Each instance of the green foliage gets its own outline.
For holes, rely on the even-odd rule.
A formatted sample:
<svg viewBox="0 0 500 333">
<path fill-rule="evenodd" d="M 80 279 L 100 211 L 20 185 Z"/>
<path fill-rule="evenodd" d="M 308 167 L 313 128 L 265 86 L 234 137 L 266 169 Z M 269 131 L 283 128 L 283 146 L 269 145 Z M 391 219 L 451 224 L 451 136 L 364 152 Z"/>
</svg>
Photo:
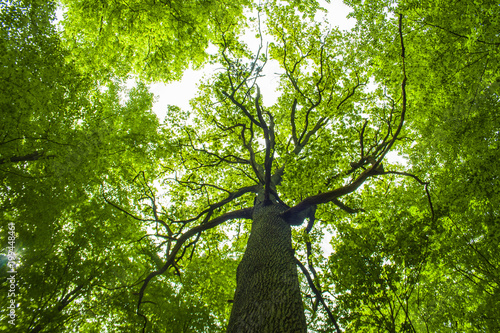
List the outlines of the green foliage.
<svg viewBox="0 0 500 333">
<path fill-rule="evenodd" d="M 232 212 L 251 206 L 264 187 L 267 162 L 271 153 L 272 188 L 283 202 L 292 207 L 303 200 L 346 186 L 368 171 L 392 138 L 397 135 L 393 149 L 405 158 L 401 163 L 385 158 L 383 168 L 391 173 L 372 173 L 355 192 L 317 206 L 316 223 L 310 232 L 301 227 L 292 229 L 296 257 L 317 267 L 314 282 L 345 332 L 496 332 L 500 330 L 499 130 L 499 5 L 494 1 L 454 2 L 382 1 L 346 1 L 358 23 L 352 32 L 341 32 L 313 19 L 320 8 L 316 1 L 253 3 L 249 1 L 61 1 L 66 14 L 57 29 L 54 25 L 56 3 L 18 0 L 0 4 L 0 184 L 1 304 L 8 303 L 8 223 L 15 223 L 17 255 L 16 326 L 13 330 L 2 311 L 0 330 L 56 332 L 136 332 L 144 327 L 147 332 L 224 332 L 230 313 L 237 265 L 247 242 L 251 224 L 234 219 L 192 234 L 175 253 L 182 236 Z M 188 66 L 199 67 L 209 59 L 205 51 L 210 44 L 216 47 L 209 60 L 222 67 L 202 83 L 189 111 L 170 105 L 162 124 L 151 110 L 154 99 L 144 82 L 176 80 Z M 335 327 L 303 278 L 304 302 L 311 332 L 331 332 Z M 280 65 L 278 99 L 274 106 L 262 107 L 267 92 L 258 89 L 266 62 Z M 256 52 L 240 38 L 254 9 L 260 12 L 262 47 Z M 395 135 L 403 107 L 407 111 L 402 131 Z M 404 107 L 402 86 L 404 73 L 408 78 Z M 166 270 L 151 278 L 142 292 L 144 280 L 165 266 Z M 133 88 L 125 88 L 129 76 L 137 78 Z M 404 68 L 402 64 L 402 38 L 405 46 Z M 309 241 L 313 252 L 307 255 Z"/>
<path fill-rule="evenodd" d="M 201 65 L 207 58 L 205 51 L 213 37 L 215 27 L 222 26 L 232 29 L 238 29 L 243 22 L 242 17 L 244 8 L 250 5 L 248 1 L 102 1 L 62 0 L 65 11 L 64 28 L 64 40 L 73 51 L 71 57 L 73 61 L 77 62 L 83 71 L 94 74 L 98 78 L 106 78 L 114 75 L 123 77 L 130 73 L 137 74 L 149 80 L 162 80 L 167 81 L 179 79 L 184 71 L 190 64 L 196 67 Z"/>
<path fill-rule="evenodd" d="M 16 300 L 16 330 L 23 331 L 41 328 L 48 331 L 64 331 L 75 324 L 74 315 L 83 313 L 82 321 L 87 321 L 89 316 L 103 317 L 117 311 L 102 304 L 98 311 L 92 309 L 96 299 L 111 299 L 124 290 L 112 293 L 107 291 L 100 297 L 100 287 L 113 288 L 134 283 L 135 278 L 151 266 L 141 257 L 140 247 L 130 246 L 130 242 L 146 233 L 142 225 L 134 224 L 102 200 L 103 189 L 115 189 L 111 197 L 133 208 L 135 204 L 124 199 L 135 187 L 120 185 L 125 181 L 129 184 L 139 170 L 154 172 L 156 167 L 151 161 L 167 156 L 169 150 L 167 141 L 161 140 L 157 117 L 151 111 L 153 98 L 144 84 L 138 83 L 136 88 L 127 91 L 128 101 L 122 101 L 120 95 L 125 92 L 118 81 L 111 83 L 106 87 L 95 86 L 90 79 L 78 73 L 73 64 L 66 62 L 66 54 L 50 21 L 53 17 L 54 5 L 43 2 L 14 2 L 2 8 L 1 17 L 2 53 L 0 74 L 3 82 L 0 98 L 1 111 L 0 176 L 1 195 L 0 200 L 2 230 L 7 230 L 8 223 L 14 223 L 16 233 L 15 250 L 18 256 Z M 6 260 L 2 254 L 2 304 L 7 304 Z M 130 258 L 137 258 L 134 266 L 125 268 Z M 2 232 L 1 238 L 2 246 L 7 244 L 7 234 Z M 136 316 L 130 316 L 130 322 L 138 321 Z M 2 325 L 8 322 L 3 314 Z"/>
<path fill-rule="evenodd" d="M 419 204 L 409 202 L 418 192 L 407 193 L 407 185 L 394 187 L 399 203 L 387 198 L 393 190 L 388 184 L 380 187 L 377 201 L 385 206 L 385 213 L 376 217 L 358 217 L 344 227 L 339 227 L 337 240 L 332 244 L 339 249 L 330 257 L 331 283 L 335 284 L 338 314 L 345 319 L 344 326 L 348 331 L 469 332 L 495 332 L 499 326 L 498 243 L 490 231 L 497 230 L 498 210 L 498 183 L 498 122 L 494 112 L 498 107 L 498 34 L 496 30 L 498 6 L 495 2 L 420 4 L 370 1 L 365 3 L 350 2 L 355 10 L 353 14 L 358 20 L 357 32 L 361 34 L 374 72 L 382 87 L 388 91 L 400 80 L 393 72 L 391 50 L 397 47 L 397 41 L 386 36 L 396 28 L 390 21 L 395 14 L 402 13 L 406 19 L 404 27 L 410 102 L 408 144 L 398 144 L 399 149 L 408 159 L 407 170 L 431 180 L 431 195 L 434 213 L 429 212 L 428 203 L 422 197 Z M 367 207 L 374 197 L 363 197 L 363 207 Z M 407 226 L 408 221 L 414 225 L 410 230 Z"/>
</svg>

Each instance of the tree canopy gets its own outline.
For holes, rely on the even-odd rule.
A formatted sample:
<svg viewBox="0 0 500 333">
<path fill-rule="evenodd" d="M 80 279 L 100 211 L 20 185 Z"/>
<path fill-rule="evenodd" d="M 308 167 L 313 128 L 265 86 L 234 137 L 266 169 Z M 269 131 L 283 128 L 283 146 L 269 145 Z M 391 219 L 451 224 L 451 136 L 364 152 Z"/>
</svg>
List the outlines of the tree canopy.
<svg viewBox="0 0 500 333">
<path fill-rule="evenodd" d="M 282 251 L 295 262 L 307 331 L 313 332 L 499 332 L 500 326 L 499 108 L 500 104 L 500 7 L 496 1 L 453 2 L 431 1 L 345 1 L 357 23 L 352 31 L 343 31 L 319 17 L 323 10 L 317 1 L 63 1 L 19 0 L 0 3 L 0 268 L 1 330 L 16 332 L 210 332 L 233 331 L 241 315 L 242 273 L 247 276 L 251 251 Z M 210 62 L 219 68 L 200 83 L 189 110 L 168 104 L 164 120 L 151 111 L 155 101 L 148 84 L 178 80 L 186 68 L 201 68 Z M 272 215 L 292 227 L 281 235 L 292 245 L 276 246 L 257 224 L 263 207 L 277 207 Z M 260 89 L 266 80 L 278 80 L 276 103 L 263 103 L 270 92 Z M 277 65 L 280 71 L 273 78 L 265 69 Z M 56 23 L 56 11 L 64 13 L 62 22 Z"/>
</svg>

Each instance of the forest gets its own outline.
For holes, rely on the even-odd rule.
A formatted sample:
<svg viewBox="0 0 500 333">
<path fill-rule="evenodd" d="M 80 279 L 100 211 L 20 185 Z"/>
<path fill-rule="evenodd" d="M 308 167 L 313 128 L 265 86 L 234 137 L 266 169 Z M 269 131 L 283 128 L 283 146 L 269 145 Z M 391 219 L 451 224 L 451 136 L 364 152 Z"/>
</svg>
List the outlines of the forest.
<svg viewBox="0 0 500 333">
<path fill-rule="evenodd" d="M 500 332 L 500 6 L 497 0 L 231 0 L 0 0 L 0 332 L 182 332 L 274 333 L 365 332 Z M 205 72 L 183 107 L 172 102 L 178 93 L 168 88 L 190 70 Z M 347 8 L 352 28 L 340 28 L 332 18 L 337 5 Z M 161 97 L 153 94 L 153 84 L 166 87 Z"/>
</svg>

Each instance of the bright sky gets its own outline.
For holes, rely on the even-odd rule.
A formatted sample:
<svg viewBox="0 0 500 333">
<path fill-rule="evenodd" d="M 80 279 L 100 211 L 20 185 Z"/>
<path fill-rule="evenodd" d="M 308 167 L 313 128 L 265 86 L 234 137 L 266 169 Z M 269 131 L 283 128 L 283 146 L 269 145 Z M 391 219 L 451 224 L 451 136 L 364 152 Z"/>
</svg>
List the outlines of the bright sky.
<svg viewBox="0 0 500 333">
<path fill-rule="evenodd" d="M 161 122 L 164 119 L 167 105 L 176 105 L 185 110 L 190 109 L 189 100 L 196 96 L 197 90 L 197 85 L 202 81 L 204 76 L 208 76 L 222 67 L 215 65 L 210 66 L 205 66 L 203 69 L 196 71 L 189 69 L 185 72 L 181 81 L 168 84 L 157 83 L 150 86 L 157 99 L 154 105 L 153 110 L 158 116 Z M 340 0 L 331 0 L 330 5 L 323 0 L 320 0 L 321 5 L 328 10 L 326 18 L 332 26 L 337 26 L 342 30 L 349 30 L 355 26 L 355 19 L 346 19 L 350 9 Z M 265 69 L 266 78 L 259 80 L 258 84 L 263 94 L 264 105 L 272 105 L 276 100 L 278 95 L 274 92 L 279 79 L 275 73 L 282 72 L 280 68 L 275 64 L 268 62 Z M 253 50 L 257 51 L 259 41 L 253 37 L 249 39 L 249 45 Z"/>
</svg>

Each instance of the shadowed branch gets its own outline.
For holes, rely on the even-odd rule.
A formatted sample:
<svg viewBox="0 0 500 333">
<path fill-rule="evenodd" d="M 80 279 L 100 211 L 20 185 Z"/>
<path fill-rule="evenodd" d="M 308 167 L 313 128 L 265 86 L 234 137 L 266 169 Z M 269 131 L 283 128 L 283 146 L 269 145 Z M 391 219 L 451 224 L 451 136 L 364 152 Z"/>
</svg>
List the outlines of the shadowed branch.
<svg viewBox="0 0 500 333">
<path fill-rule="evenodd" d="M 172 250 L 168 259 L 164 265 L 158 270 L 151 273 L 145 278 L 142 286 L 139 292 L 139 298 L 137 308 L 137 313 L 146 320 L 143 329 L 144 333 L 147 322 L 147 317 L 143 314 L 140 313 L 140 306 L 143 302 L 144 293 L 149 283 L 153 278 L 166 272 L 170 266 L 172 266 L 175 262 L 176 256 L 188 239 L 202 232 L 215 227 L 229 220 L 236 219 L 251 219 L 253 208 L 246 208 L 226 213 L 207 222 L 190 229 L 180 236 Z"/>
</svg>

